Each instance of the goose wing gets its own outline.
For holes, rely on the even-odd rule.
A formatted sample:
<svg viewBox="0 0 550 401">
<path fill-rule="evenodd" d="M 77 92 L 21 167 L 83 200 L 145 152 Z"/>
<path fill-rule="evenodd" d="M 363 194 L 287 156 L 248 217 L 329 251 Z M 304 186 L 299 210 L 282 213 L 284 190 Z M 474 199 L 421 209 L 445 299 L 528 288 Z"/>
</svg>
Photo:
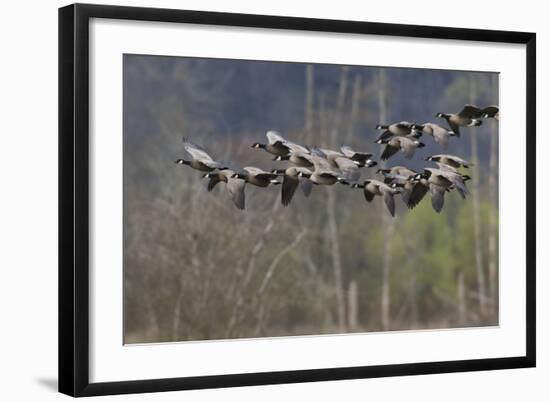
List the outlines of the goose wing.
<svg viewBox="0 0 550 401">
<path fill-rule="evenodd" d="M 457 169 L 451 166 L 440 162 L 436 162 L 437 165 L 440 170 L 445 171 L 451 172 L 453 173 L 457 173 Z"/>
<path fill-rule="evenodd" d="M 399 137 L 397 138 L 400 144 L 400 146 L 404 154 L 404 157 L 408 159 L 412 159 L 413 156 L 418 144 L 418 141 L 414 141 L 409 138 L 405 137 Z"/>
<path fill-rule="evenodd" d="M 382 193 L 382 196 L 388 210 L 392 216 L 395 216 L 395 203 L 394 196 L 393 196 L 395 192 L 389 187 L 385 185 L 383 185 L 379 186 L 379 188 Z"/>
<path fill-rule="evenodd" d="M 469 193 L 461 175 L 453 172 L 448 171 L 443 173 L 444 177 L 448 179 L 457 190 L 457 191 L 463 199 L 465 199 L 467 194 Z"/>
<path fill-rule="evenodd" d="M 387 160 L 400 150 L 398 149 L 400 148 L 387 144 L 381 156 L 382 161 L 383 160 Z"/>
<path fill-rule="evenodd" d="M 209 161 L 213 161 L 212 157 L 205 151 L 205 149 L 184 137 L 183 140 L 184 147 L 187 152 L 195 159 L 199 160 L 204 163 L 204 162 Z"/>
<path fill-rule="evenodd" d="M 312 161 L 314 165 L 315 170 L 322 170 L 330 171 L 333 169 L 332 168 L 326 157 L 326 155 L 322 150 L 318 148 L 314 148 L 311 152 L 311 155 Z"/>
<path fill-rule="evenodd" d="M 386 130 L 382 132 L 377 139 L 376 142 L 381 141 L 387 140 L 388 139 L 394 136 L 389 130 Z"/>
<path fill-rule="evenodd" d="M 284 141 L 283 144 L 288 147 L 291 152 L 292 152 L 299 153 L 297 152 L 308 154 L 310 153 L 310 150 L 306 147 L 290 141 Z"/>
<path fill-rule="evenodd" d="M 447 149 L 449 141 L 450 136 L 448 130 L 438 125 L 434 124 L 431 125 L 433 131 L 433 135 L 435 142 L 442 146 L 445 149 Z"/>
<path fill-rule="evenodd" d="M 481 116 L 481 109 L 480 109 L 476 106 L 468 104 L 466 104 L 463 108 L 458 114 L 458 116 L 465 118 L 477 118 Z"/>
<path fill-rule="evenodd" d="M 445 188 L 442 187 L 434 184 L 429 184 L 429 189 L 431 194 L 432 204 L 433 209 L 438 213 L 442 210 L 444 204 L 444 200 Z"/>
<path fill-rule="evenodd" d="M 343 178 L 352 181 L 357 181 L 360 177 L 360 172 L 358 166 L 351 160 L 345 157 L 338 157 L 334 160 L 339 169 L 341 170 Z"/>
<path fill-rule="evenodd" d="M 277 175 L 270 172 L 265 171 L 259 168 L 249 166 L 242 168 L 246 171 L 251 175 L 260 178 L 276 178 Z"/>
<path fill-rule="evenodd" d="M 296 176 L 290 176 L 285 174 L 281 188 L 281 203 L 285 206 L 289 205 L 299 184 L 299 178 Z"/>
<path fill-rule="evenodd" d="M 484 108 L 481 111 L 481 117 L 486 118 L 495 118 L 499 112 L 499 107 L 497 106 L 492 105 Z"/>
<path fill-rule="evenodd" d="M 207 186 L 207 190 L 208 192 L 212 191 L 217 184 L 222 181 L 222 176 L 219 174 L 210 174 L 210 178 Z"/>
<path fill-rule="evenodd" d="M 266 132 L 266 136 L 269 144 L 283 143 L 286 141 L 281 135 L 279 132 L 272 130 Z"/>
<path fill-rule="evenodd" d="M 420 182 L 417 182 L 414 186 L 406 202 L 409 209 L 412 209 L 417 206 L 424 197 L 428 191 L 429 187 Z"/>
<path fill-rule="evenodd" d="M 228 178 L 226 186 L 228 192 L 236 207 L 242 210 L 245 208 L 245 193 L 244 191 L 246 183 L 244 180 L 240 179 L 232 178 Z"/>
<path fill-rule="evenodd" d="M 304 195 L 307 197 L 309 197 L 312 191 L 313 187 L 313 182 L 306 178 L 302 178 L 304 179 L 300 179 L 300 186 Z"/>
<path fill-rule="evenodd" d="M 340 149 L 343 155 L 352 160 L 355 161 L 365 163 L 368 159 L 372 158 L 373 154 L 371 153 L 354 151 L 351 147 L 343 145 Z"/>
<path fill-rule="evenodd" d="M 457 163 L 463 166 L 464 167 L 468 168 L 470 164 L 465 160 L 459 157 L 451 155 L 447 155 L 447 159 L 448 158 L 455 161 Z"/>
</svg>

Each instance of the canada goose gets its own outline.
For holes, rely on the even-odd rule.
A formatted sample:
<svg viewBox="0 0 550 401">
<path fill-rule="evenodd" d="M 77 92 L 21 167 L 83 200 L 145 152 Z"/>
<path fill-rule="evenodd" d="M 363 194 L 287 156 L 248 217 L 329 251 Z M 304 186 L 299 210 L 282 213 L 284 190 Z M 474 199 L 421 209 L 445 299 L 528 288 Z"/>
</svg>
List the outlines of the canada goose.
<svg viewBox="0 0 550 401">
<path fill-rule="evenodd" d="M 175 162 L 176 164 L 187 165 L 194 169 L 201 171 L 210 172 L 216 169 L 221 170 L 227 169 L 227 167 L 224 167 L 221 163 L 214 161 L 210 155 L 201 147 L 193 143 L 184 137 L 183 142 L 185 150 L 192 156 L 192 160 L 178 159 Z"/>
<path fill-rule="evenodd" d="M 363 184 L 358 184 L 356 183 L 352 185 L 352 188 L 362 188 L 365 198 L 367 202 L 371 202 L 375 196 L 382 196 L 389 212 L 393 217 L 395 214 L 395 207 L 394 194 L 401 192 L 396 189 L 391 187 L 384 183 L 376 180 L 369 179 L 365 180 Z"/>
<path fill-rule="evenodd" d="M 283 156 L 287 154 L 290 150 L 286 143 L 287 141 L 276 131 L 271 130 L 266 132 L 266 136 L 268 140 L 268 144 L 264 144 L 257 142 L 252 145 L 253 148 L 259 149 L 263 149 L 269 153 L 278 156 Z"/>
<path fill-rule="evenodd" d="M 209 182 L 207 188 L 209 192 L 220 182 L 224 182 L 228 193 L 233 201 L 236 207 L 242 210 L 245 208 L 245 194 L 244 192 L 246 181 L 240 178 L 234 177 L 235 173 L 233 170 L 225 169 L 220 171 L 207 173 L 202 176 L 205 178 L 209 178 Z"/>
<path fill-rule="evenodd" d="M 285 144 L 289 149 L 289 153 L 285 155 L 279 155 L 272 160 L 279 161 L 286 160 L 297 166 L 302 167 L 313 167 L 313 162 L 310 153 L 309 149 L 301 145 L 291 142 L 286 141 Z"/>
<path fill-rule="evenodd" d="M 397 187 L 401 188 L 401 194 L 403 202 L 408 205 L 409 199 L 412 192 L 416 184 L 416 183 L 409 178 L 417 174 L 417 172 L 406 167 L 400 166 L 395 166 L 389 169 L 380 169 L 376 172 L 384 176 L 384 183 L 391 186 L 393 188 Z"/>
<path fill-rule="evenodd" d="M 292 166 L 288 168 L 280 170 L 273 170 L 272 173 L 278 175 L 283 175 L 283 181 L 281 191 L 281 202 L 284 206 L 288 206 L 291 201 L 298 186 L 301 182 L 301 186 L 305 195 L 309 196 L 312 188 L 312 184 L 310 180 L 300 178 L 300 173 L 304 173 L 304 177 L 313 174 L 309 169 L 301 167 Z"/>
<path fill-rule="evenodd" d="M 341 153 L 351 160 L 355 162 L 358 166 L 363 167 L 361 166 L 373 167 L 377 165 L 377 162 L 372 160 L 373 155 L 372 153 L 356 152 L 352 148 L 348 146 L 343 145 L 340 147 Z"/>
<path fill-rule="evenodd" d="M 410 176 L 415 174 L 417 173 L 413 170 L 406 167 L 400 166 L 393 166 L 393 167 L 386 169 L 377 169 L 376 173 L 384 175 L 386 178 L 386 174 L 393 175 L 401 175 L 409 177 Z"/>
<path fill-rule="evenodd" d="M 460 136 L 460 127 L 467 127 L 478 126 L 482 124 L 482 122 L 479 118 L 479 110 L 477 107 L 466 104 L 461 111 L 455 114 L 450 113 L 437 113 L 436 117 L 445 119 L 456 136 Z"/>
<path fill-rule="evenodd" d="M 276 173 L 268 172 L 258 168 L 249 166 L 242 169 L 247 173 L 243 174 L 239 173 L 234 173 L 230 178 L 239 178 L 244 180 L 248 183 L 260 187 L 266 187 L 271 184 L 275 185 L 282 184 L 276 180 L 277 175 Z"/>
<path fill-rule="evenodd" d="M 382 124 L 378 124 L 376 127 L 377 130 L 384 130 L 377 140 L 377 141 L 391 138 L 393 136 L 399 136 L 403 137 L 408 136 L 418 139 L 422 134 L 421 132 L 416 129 L 416 124 L 406 121 L 399 122 L 387 125 Z"/>
<path fill-rule="evenodd" d="M 488 106 L 484 108 L 480 108 L 474 105 L 467 104 L 467 105 L 463 106 L 471 113 L 473 118 L 492 118 L 499 119 L 499 107 L 495 105 Z"/>
<path fill-rule="evenodd" d="M 447 129 L 436 124 L 432 123 L 425 123 L 419 126 L 423 134 L 429 135 L 433 137 L 436 143 L 437 143 L 446 149 L 448 146 L 449 138 L 456 135 L 454 132 Z"/>
<path fill-rule="evenodd" d="M 381 156 L 382 161 L 388 159 L 400 150 L 404 153 L 405 158 L 410 159 L 414 156 L 414 153 L 417 148 L 421 148 L 425 146 L 425 144 L 417 140 L 406 137 L 402 137 L 396 136 L 388 139 L 382 140 L 378 140 L 377 143 L 382 144 L 387 144 Z"/>
<path fill-rule="evenodd" d="M 456 190 L 464 200 L 469 192 L 464 182 L 471 178 L 466 175 L 462 175 L 454 171 L 430 168 L 425 168 L 423 173 L 417 174 L 413 179 L 417 180 L 425 178 L 429 184 L 433 184 L 448 189 L 456 189 Z"/>
<path fill-rule="evenodd" d="M 318 149 L 323 153 L 331 167 L 335 168 L 341 171 L 342 177 L 347 180 L 356 181 L 359 179 L 360 175 L 359 167 L 363 167 L 364 165 L 350 159 L 340 152 L 327 149 Z"/>
<path fill-rule="evenodd" d="M 456 168 L 462 167 L 469 168 L 471 164 L 464 160 L 456 156 L 452 155 L 442 154 L 432 155 L 425 159 L 427 161 L 432 161 L 436 162 Z"/>
<path fill-rule="evenodd" d="M 309 175 L 303 171 L 299 173 L 299 177 L 303 177 L 307 178 L 315 184 L 320 185 L 333 185 L 338 182 L 345 185 L 349 185 L 349 182 L 342 176 L 334 170 L 327 158 L 327 155 L 320 149 L 317 148 L 312 150 L 312 154 L 311 154 L 314 166 L 314 171 Z"/>
<path fill-rule="evenodd" d="M 444 204 L 444 193 L 451 189 L 431 183 L 430 183 L 424 175 L 420 174 L 413 179 L 414 187 L 410 195 L 407 204 L 407 208 L 412 209 L 417 206 L 429 190 L 431 195 L 432 208 L 438 213 L 440 213 Z"/>
</svg>

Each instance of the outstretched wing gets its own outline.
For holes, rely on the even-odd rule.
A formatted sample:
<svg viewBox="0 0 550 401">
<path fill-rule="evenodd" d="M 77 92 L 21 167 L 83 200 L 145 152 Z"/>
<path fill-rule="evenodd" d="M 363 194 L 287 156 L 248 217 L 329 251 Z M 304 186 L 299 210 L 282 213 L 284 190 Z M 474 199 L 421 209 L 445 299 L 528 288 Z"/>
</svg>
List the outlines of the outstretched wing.
<svg viewBox="0 0 550 401">
<path fill-rule="evenodd" d="M 299 178 L 294 176 L 284 175 L 281 191 L 281 203 L 285 206 L 289 205 L 299 184 Z"/>
<path fill-rule="evenodd" d="M 408 196 L 407 206 L 410 210 L 417 206 L 424 197 L 428 191 L 429 187 L 419 182 L 414 185 L 414 186 L 411 192 L 409 198 Z"/>
<path fill-rule="evenodd" d="M 244 191 L 246 182 L 241 179 L 237 179 L 229 178 L 226 187 L 228 192 L 236 207 L 242 210 L 245 208 L 245 193 Z"/>
<path fill-rule="evenodd" d="M 481 110 L 481 117 L 486 118 L 495 118 L 496 116 L 499 112 L 499 107 L 497 106 L 488 106 Z"/>
<path fill-rule="evenodd" d="M 411 160 L 417 147 L 416 142 L 408 138 L 402 137 L 399 138 L 399 140 L 401 148 L 404 154 L 404 157 Z"/>
<path fill-rule="evenodd" d="M 448 172 L 450 173 L 445 174 L 445 178 L 447 178 L 453 185 L 457 190 L 457 191 L 463 199 L 465 199 L 467 194 L 469 193 L 461 175 L 456 173 Z"/>
<path fill-rule="evenodd" d="M 377 141 L 383 141 L 388 139 L 394 136 L 389 130 L 386 130 L 382 132 L 377 139 Z"/>
<path fill-rule="evenodd" d="M 326 155 L 322 150 L 318 148 L 315 148 L 311 150 L 311 154 L 313 165 L 314 163 L 315 170 L 327 170 L 331 172 L 332 168 L 326 157 Z"/>
<path fill-rule="evenodd" d="M 449 165 L 441 163 L 442 162 L 436 162 L 437 165 L 440 170 L 445 171 L 451 172 L 453 173 L 457 173 L 457 169 Z"/>
<path fill-rule="evenodd" d="M 438 213 L 442 210 L 444 204 L 444 200 L 445 188 L 442 187 L 437 185 L 431 184 L 430 183 L 429 188 L 432 199 L 432 206 L 434 210 Z"/>
<path fill-rule="evenodd" d="M 277 177 L 277 175 L 270 172 L 268 172 L 256 167 L 247 166 L 242 169 L 246 171 L 250 174 L 261 179 L 273 179 Z"/>
<path fill-rule="evenodd" d="M 463 108 L 458 114 L 460 117 L 467 118 L 477 118 L 481 117 L 481 109 L 480 109 L 476 106 L 468 104 L 466 104 Z"/>
<path fill-rule="evenodd" d="M 390 188 L 380 187 L 380 189 L 383 195 L 382 195 L 387 208 L 391 215 L 391 216 L 395 216 L 395 201 L 393 196 L 394 194 L 392 190 Z"/>
<path fill-rule="evenodd" d="M 211 174 L 210 177 L 207 187 L 207 191 L 209 192 L 213 190 L 216 185 L 220 182 L 221 182 L 220 176 L 217 174 Z"/>
<path fill-rule="evenodd" d="M 205 151 L 205 149 L 198 145 L 190 141 L 185 137 L 184 136 L 183 141 L 184 147 L 187 152 L 196 159 L 198 159 L 203 162 L 208 160 L 213 161 L 212 157 Z"/>
<path fill-rule="evenodd" d="M 300 179 L 300 186 L 302 190 L 302 191 L 306 197 L 309 197 L 312 191 L 313 186 L 313 182 L 306 178 L 302 178 L 304 179 Z"/>
<path fill-rule="evenodd" d="M 343 154 L 350 159 L 361 163 L 365 163 L 368 159 L 372 158 L 373 154 L 371 153 L 362 152 L 358 152 L 354 151 L 351 147 L 347 146 L 341 146 L 340 151 L 341 149 L 342 155 Z"/>
<path fill-rule="evenodd" d="M 200 159 L 200 162 L 208 167 L 215 169 L 217 168 L 220 169 L 224 166 L 221 163 L 211 160 Z"/>
<path fill-rule="evenodd" d="M 351 160 L 345 157 L 339 157 L 334 160 L 336 164 L 342 173 L 343 178 L 350 181 L 357 181 L 360 176 L 360 172 L 358 166 Z"/>
<path fill-rule="evenodd" d="M 450 136 L 448 130 L 438 125 L 434 124 L 432 126 L 434 140 L 445 149 L 447 149 L 449 141 Z"/>
<path fill-rule="evenodd" d="M 341 151 L 346 157 L 351 158 L 354 156 L 356 152 L 350 147 L 345 145 L 342 145 L 340 148 Z"/>
<path fill-rule="evenodd" d="M 281 136 L 279 132 L 272 130 L 266 132 L 266 136 L 270 145 L 271 144 L 281 143 L 285 142 L 285 139 Z"/>
<path fill-rule="evenodd" d="M 306 147 L 290 141 L 284 141 L 283 144 L 284 145 L 292 152 L 299 153 L 297 152 L 308 154 L 310 153 L 310 150 Z"/>
<path fill-rule="evenodd" d="M 386 146 L 381 156 L 382 161 L 383 160 L 387 160 L 400 150 L 398 149 L 400 148 L 389 145 L 386 145 Z"/>
</svg>

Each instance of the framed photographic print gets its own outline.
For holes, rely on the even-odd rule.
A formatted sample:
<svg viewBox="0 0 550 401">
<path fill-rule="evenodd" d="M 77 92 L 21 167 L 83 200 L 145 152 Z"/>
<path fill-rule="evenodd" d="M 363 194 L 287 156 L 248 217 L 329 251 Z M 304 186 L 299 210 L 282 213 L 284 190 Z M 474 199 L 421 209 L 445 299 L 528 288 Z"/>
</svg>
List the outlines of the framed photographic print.
<svg viewBox="0 0 550 401">
<path fill-rule="evenodd" d="M 207 12 L 77 4 L 59 9 L 59 391 L 74 396 L 83 396 L 529 367 L 535 365 L 535 34 L 529 33 Z"/>
</svg>

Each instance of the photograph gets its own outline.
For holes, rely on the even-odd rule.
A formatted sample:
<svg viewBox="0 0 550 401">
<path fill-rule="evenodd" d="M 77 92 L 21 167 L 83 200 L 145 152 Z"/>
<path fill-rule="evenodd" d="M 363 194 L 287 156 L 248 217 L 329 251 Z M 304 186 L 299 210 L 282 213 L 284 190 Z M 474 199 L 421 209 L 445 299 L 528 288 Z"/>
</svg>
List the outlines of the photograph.
<svg viewBox="0 0 550 401">
<path fill-rule="evenodd" d="M 123 54 L 123 343 L 131 344 L 305 336 L 499 326 L 499 72 L 491 71 L 440 70 L 389 66 L 347 65 L 133 54 Z"/>
</svg>

